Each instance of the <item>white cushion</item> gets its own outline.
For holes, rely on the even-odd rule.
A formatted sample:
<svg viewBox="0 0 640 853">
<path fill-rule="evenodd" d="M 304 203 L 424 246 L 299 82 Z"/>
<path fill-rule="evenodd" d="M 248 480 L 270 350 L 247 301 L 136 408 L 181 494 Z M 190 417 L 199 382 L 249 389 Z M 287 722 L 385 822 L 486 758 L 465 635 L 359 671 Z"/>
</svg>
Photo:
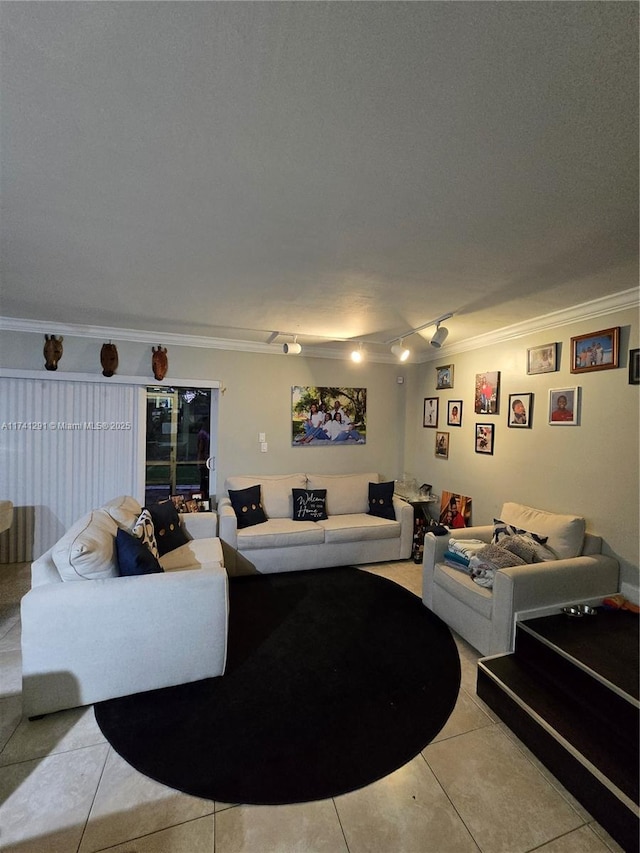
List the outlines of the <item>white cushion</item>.
<svg viewBox="0 0 640 853">
<path fill-rule="evenodd" d="M 239 551 L 247 551 L 262 548 L 275 548 L 323 544 L 325 533 L 320 522 L 302 521 L 294 521 L 289 518 L 271 518 L 266 522 L 239 530 L 237 539 Z"/>
<path fill-rule="evenodd" d="M 553 513 L 512 502 L 508 502 L 503 505 L 500 517 L 503 521 L 527 531 L 535 533 L 543 537 L 548 537 L 547 545 L 561 559 L 577 557 L 582 553 L 586 524 L 584 518 L 576 516 Z"/>
<path fill-rule="evenodd" d="M 305 474 L 301 473 L 288 475 L 243 475 L 229 477 L 224 484 L 227 490 L 241 490 L 257 484 L 261 486 L 262 505 L 268 519 L 277 518 L 293 518 L 293 507 L 292 488 L 306 488 L 307 479 Z"/>
<path fill-rule="evenodd" d="M 223 553 L 219 538 L 211 537 L 191 540 L 159 558 L 160 565 L 165 572 L 193 569 L 205 569 L 223 566 Z"/>
<path fill-rule="evenodd" d="M 105 503 L 102 508 L 107 512 L 120 527 L 130 532 L 142 510 L 142 508 L 136 499 L 130 496 L 120 496 Z"/>
<path fill-rule="evenodd" d="M 108 512 L 99 508 L 89 513 L 74 524 L 52 549 L 52 557 L 62 579 L 66 581 L 115 577 L 119 576 L 115 543 L 118 526 Z"/>
<path fill-rule="evenodd" d="M 325 541 L 329 543 L 350 542 L 362 542 L 376 540 L 400 538 L 401 526 L 399 522 L 393 520 L 381 518 L 363 513 L 328 516 L 328 519 L 317 522 L 317 526 L 322 526 L 325 530 Z"/>
<path fill-rule="evenodd" d="M 369 508 L 368 491 L 370 482 L 379 483 L 379 477 L 378 473 L 366 473 L 362 474 L 326 475 L 320 474 L 309 474 L 307 480 L 309 490 L 327 489 L 326 509 L 328 516 L 358 513 L 367 513 Z"/>
</svg>

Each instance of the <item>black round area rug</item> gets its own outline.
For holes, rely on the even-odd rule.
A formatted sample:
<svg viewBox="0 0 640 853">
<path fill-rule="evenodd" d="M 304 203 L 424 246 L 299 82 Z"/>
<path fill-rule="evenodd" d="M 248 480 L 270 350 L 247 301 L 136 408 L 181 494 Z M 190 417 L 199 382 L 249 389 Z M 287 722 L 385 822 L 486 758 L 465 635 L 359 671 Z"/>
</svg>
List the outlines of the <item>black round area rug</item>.
<svg viewBox="0 0 640 853">
<path fill-rule="evenodd" d="M 433 739 L 447 721 L 456 701 L 460 683 L 460 661 L 449 628 L 423 605 L 420 599 L 394 582 L 348 567 L 229 579 L 230 613 L 227 668 L 224 676 L 97 703 L 95 707 L 97 722 L 108 741 L 127 762 L 149 777 L 188 794 L 228 803 L 281 804 L 328 798 L 365 786 L 405 764 Z"/>
</svg>

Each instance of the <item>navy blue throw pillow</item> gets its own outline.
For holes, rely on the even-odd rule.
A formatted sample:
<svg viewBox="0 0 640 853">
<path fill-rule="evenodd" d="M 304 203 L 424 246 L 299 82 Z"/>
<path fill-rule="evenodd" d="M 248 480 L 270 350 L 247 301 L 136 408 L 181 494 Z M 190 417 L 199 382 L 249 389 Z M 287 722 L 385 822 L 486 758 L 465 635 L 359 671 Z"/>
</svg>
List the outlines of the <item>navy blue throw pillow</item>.
<svg viewBox="0 0 640 853">
<path fill-rule="evenodd" d="M 160 557 L 189 541 L 184 531 L 181 527 L 178 513 L 172 501 L 168 500 L 148 507 L 153 521 L 155 537 Z"/>
<path fill-rule="evenodd" d="M 393 505 L 394 482 L 390 481 L 383 483 L 369 483 L 369 509 L 368 514 L 386 519 L 395 520 L 395 511 Z"/>
<path fill-rule="evenodd" d="M 237 525 L 238 529 L 246 528 L 258 524 L 265 522 L 267 518 L 261 503 L 261 488 L 258 483 L 257 485 L 240 490 L 229 490 L 229 497 L 237 518 Z"/>
<path fill-rule="evenodd" d="M 116 547 L 119 570 L 121 576 L 128 576 L 164 572 L 158 561 L 145 544 L 141 541 L 119 527 L 116 537 Z"/>
<path fill-rule="evenodd" d="M 292 519 L 295 521 L 313 521 L 326 520 L 328 516 L 326 512 L 326 489 L 307 490 L 303 489 L 292 489 L 293 501 L 293 514 Z"/>
</svg>

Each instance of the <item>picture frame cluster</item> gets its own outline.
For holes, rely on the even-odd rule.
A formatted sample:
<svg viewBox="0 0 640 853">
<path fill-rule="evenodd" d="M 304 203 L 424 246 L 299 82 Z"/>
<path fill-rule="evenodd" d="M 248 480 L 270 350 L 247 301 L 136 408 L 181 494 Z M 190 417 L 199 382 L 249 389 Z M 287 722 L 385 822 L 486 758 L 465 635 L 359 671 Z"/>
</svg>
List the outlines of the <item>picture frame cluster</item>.
<svg viewBox="0 0 640 853">
<path fill-rule="evenodd" d="M 474 450 L 478 455 L 494 455 L 498 420 L 501 415 L 501 371 L 486 370 L 475 374 L 473 390 L 473 412 L 479 418 L 474 424 Z M 569 370 L 572 375 L 615 369 L 620 366 L 620 326 L 570 337 Z M 443 399 L 437 395 L 423 398 L 423 427 L 435 431 L 434 455 L 437 459 L 448 460 L 452 443 L 451 431 L 443 431 L 439 422 L 446 419 L 446 426 L 454 431 L 463 427 L 463 414 L 465 401 L 462 397 Z M 582 389 L 580 385 L 568 384 L 561 387 L 548 388 L 546 427 L 580 426 L 581 399 Z M 533 426 L 535 392 L 530 390 L 509 391 L 502 416 L 506 418 L 506 428 L 517 430 L 531 430 Z M 528 348 L 526 352 L 526 376 L 554 373 L 560 371 L 561 343 L 556 341 Z M 454 363 L 435 366 L 435 391 L 454 391 Z M 628 384 L 640 384 L 640 349 L 633 349 L 629 351 Z"/>
</svg>

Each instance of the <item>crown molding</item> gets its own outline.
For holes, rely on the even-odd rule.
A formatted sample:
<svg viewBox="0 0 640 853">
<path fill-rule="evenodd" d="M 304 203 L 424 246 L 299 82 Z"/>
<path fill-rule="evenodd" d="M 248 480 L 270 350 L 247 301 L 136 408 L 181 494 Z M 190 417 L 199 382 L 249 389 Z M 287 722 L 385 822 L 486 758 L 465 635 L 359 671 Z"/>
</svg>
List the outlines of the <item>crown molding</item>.
<svg viewBox="0 0 640 853">
<path fill-rule="evenodd" d="M 48 321 L 7 317 L 0 317 L 0 330 L 31 333 L 64 335 L 158 345 L 160 341 L 164 347 L 168 345 L 285 356 L 281 347 L 273 344 L 185 334 L 123 328 L 52 322 Z M 407 363 L 423 363 L 442 359 L 444 355 L 452 355 L 494 345 L 549 329 L 557 328 L 580 321 L 592 319 L 640 305 L 640 289 L 632 288 L 624 291 L 544 315 L 440 348 L 433 352 L 427 352 Z M 345 350 L 304 346 L 303 357 L 345 360 Z M 375 353 L 370 350 L 367 354 L 367 361 L 378 363 L 397 363 L 396 359 L 388 352 Z"/>
</svg>

